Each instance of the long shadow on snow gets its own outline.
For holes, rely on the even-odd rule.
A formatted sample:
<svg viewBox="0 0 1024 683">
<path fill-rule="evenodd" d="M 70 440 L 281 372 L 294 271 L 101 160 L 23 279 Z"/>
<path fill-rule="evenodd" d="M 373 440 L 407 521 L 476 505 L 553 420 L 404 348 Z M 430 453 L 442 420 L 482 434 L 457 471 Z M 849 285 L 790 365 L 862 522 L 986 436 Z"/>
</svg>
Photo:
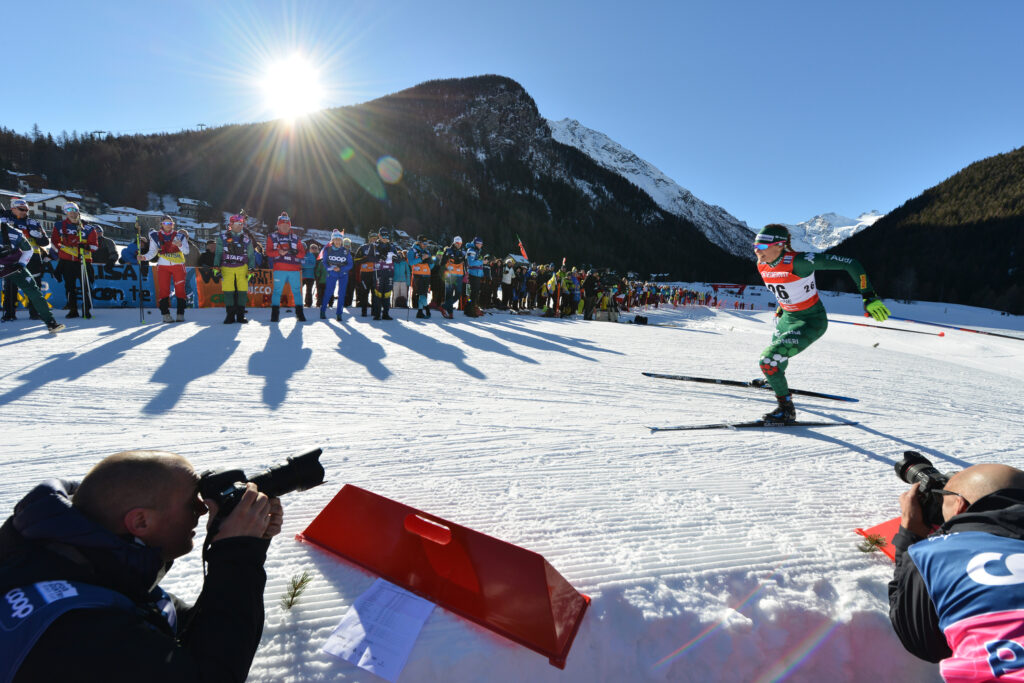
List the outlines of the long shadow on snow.
<svg viewBox="0 0 1024 683">
<path fill-rule="evenodd" d="M 69 334 L 78 329 L 87 329 L 94 332 L 95 328 L 88 320 L 80 319 L 62 320 L 66 327 L 63 332 L 57 335 L 52 335 L 48 333 L 38 334 L 45 331 L 42 321 L 24 320 L 30 325 L 22 325 L 20 319 L 13 327 L 5 326 L 5 331 L 9 330 L 14 333 L 10 340 L 0 344 L 0 349 L 26 342 L 40 342 L 61 339 L 67 340 Z M 112 327 L 99 330 L 96 334 L 97 338 L 102 338 L 114 336 L 124 331 L 125 327 Z M 55 314 L 60 310 L 54 309 L 56 321 L 61 322 L 61 317 Z M 128 325 L 128 329 L 150 329 L 148 328 L 136 328 L 132 325 Z M 90 344 L 86 343 L 79 346 L 85 346 Z"/>
<path fill-rule="evenodd" d="M 164 388 L 143 407 L 142 412 L 146 414 L 161 414 L 170 411 L 177 404 L 189 383 L 205 376 L 213 374 L 228 360 L 239 346 L 239 342 L 236 338 L 239 326 L 208 325 L 201 327 L 199 331 L 171 347 L 163 365 L 155 371 L 149 382 L 156 384 L 165 384 Z"/>
<path fill-rule="evenodd" d="M 251 355 L 249 361 L 249 375 L 264 376 L 263 402 L 272 409 L 276 410 L 284 403 L 288 392 L 288 381 L 294 373 L 306 366 L 312 354 L 312 348 L 302 347 L 302 324 L 297 322 L 287 337 L 281 333 L 279 324 L 270 322 L 270 332 L 264 349 Z"/>
<path fill-rule="evenodd" d="M 523 362 L 534 364 L 540 364 L 537 360 L 517 353 L 507 346 L 492 338 L 485 337 L 469 332 L 466 325 L 444 325 L 444 331 L 460 339 L 466 346 L 488 352 L 502 354 Z M 481 325 L 480 329 L 490 329 L 490 326 Z"/>
<path fill-rule="evenodd" d="M 351 361 L 362 365 L 366 368 L 370 375 L 382 381 L 388 378 L 393 373 L 380 362 L 386 355 L 382 345 L 372 341 L 357 331 L 351 322 L 351 316 L 346 316 L 350 322 L 339 325 L 330 322 L 329 327 L 339 338 L 338 353 Z"/>
<path fill-rule="evenodd" d="M 517 328 L 518 331 L 512 331 L 507 323 L 488 323 L 482 326 L 495 336 L 507 341 L 519 344 L 523 346 L 545 351 L 554 351 L 592 362 L 597 362 L 597 359 L 586 356 L 556 342 L 538 338 L 544 335 L 536 335 L 534 331 Z M 620 353 L 594 347 L 588 347 L 587 350 L 602 351 L 608 353 Z M 481 325 L 481 323 L 473 322 L 461 323 L 471 325 Z M 575 344 L 582 347 L 584 344 Z"/>
<path fill-rule="evenodd" d="M 67 352 L 52 355 L 41 365 L 17 378 L 23 383 L 0 396 L 0 406 L 13 402 L 48 384 L 59 380 L 73 381 L 105 365 L 115 362 L 127 353 L 162 331 L 163 327 L 153 326 L 144 328 L 137 328 L 117 337 L 106 343 L 82 353 Z"/>
<path fill-rule="evenodd" d="M 973 464 L 947 454 L 939 450 L 870 428 L 861 422 L 850 428 L 888 439 L 904 446 L 931 456 L 931 459 L 939 458 L 963 468 L 969 467 Z M 806 430 L 807 436 L 832 444 L 842 446 L 873 459 L 891 466 L 901 457 L 902 453 L 887 455 L 874 453 L 853 443 L 837 438 L 828 433 L 817 432 L 811 428 Z M 826 412 L 810 410 L 803 408 L 804 411 L 825 418 L 842 420 Z"/>
<path fill-rule="evenodd" d="M 429 359 L 451 363 L 457 368 L 466 374 L 477 379 L 486 379 L 486 374 L 466 363 L 466 353 L 457 346 L 445 343 L 417 331 L 411 326 L 395 326 L 386 328 L 385 339 L 396 344 L 404 346 L 417 353 Z"/>
<path fill-rule="evenodd" d="M 551 342 L 568 346 L 574 346 L 587 351 L 592 351 L 617 355 L 627 355 L 621 352 L 608 349 L 580 339 L 540 331 L 531 327 L 526 327 L 515 325 L 514 327 L 517 331 L 537 337 Z M 593 321 L 576 321 L 560 319 L 544 319 L 548 322 L 553 322 L 570 325 L 575 324 L 597 324 Z M 498 323 L 504 327 L 513 327 L 511 321 Z"/>
</svg>

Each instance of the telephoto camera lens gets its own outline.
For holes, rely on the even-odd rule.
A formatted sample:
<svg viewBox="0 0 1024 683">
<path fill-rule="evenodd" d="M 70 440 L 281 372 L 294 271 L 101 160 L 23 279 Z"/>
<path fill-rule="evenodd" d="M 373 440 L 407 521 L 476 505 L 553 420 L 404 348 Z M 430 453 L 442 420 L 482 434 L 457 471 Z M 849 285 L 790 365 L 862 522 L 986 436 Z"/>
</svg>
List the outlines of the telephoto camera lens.
<svg viewBox="0 0 1024 683">
<path fill-rule="evenodd" d="M 325 472 L 319 460 L 323 449 L 317 448 L 305 453 L 287 458 L 286 461 L 273 466 L 249 479 L 262 492 L 271 497 L 278 497 L 294 491 L 303 491 L 323 483 Z"/>
<path fill-rule="evenodd" d="M 942 496 L 933 492 L 944 488 L 950 477 L 938 471 L 927 458 L 914 451 L 905 451 L 902 459 L 895 464 L 894 469 L 899 478 L 909 484 L 919 483 L 918 494 L 925 522 L 930 525 L 935 526 L 941 525 L 944 521 L 942 513 Z"/>
</svg>

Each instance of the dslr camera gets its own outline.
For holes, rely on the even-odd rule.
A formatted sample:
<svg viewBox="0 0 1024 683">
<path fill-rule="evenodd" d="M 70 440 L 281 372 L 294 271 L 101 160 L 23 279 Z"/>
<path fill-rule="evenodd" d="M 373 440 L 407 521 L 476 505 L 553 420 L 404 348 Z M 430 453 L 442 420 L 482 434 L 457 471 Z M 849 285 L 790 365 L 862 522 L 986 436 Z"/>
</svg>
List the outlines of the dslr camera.
<svg viewBox="0 0 1024 683">
<path fill-rule="evenodd" d="M 318 448 L 291 457 L 250 478 L 240 469 L 207 470 L 201 474 L 198 489 L 201 496 L 205 499 L 211 499 L 218 504 L 218 518 L 226 517 L 236 506 L 246 489 L 246 482 L 253 482 L 259 491 L 270 497 L 279 497 L 293 491 L 303 491 L 323 483 L 325 474 L 324 468 L 319 461 L 323 449 Z"/>
<path fill-rule="evenodd" d="M 939 472 L 929 460 L 916 451 L 905 451 L 901 460 L 896 463 L 894 467 L 899 478 L 909 484 L 920 483 L 917 494 L 922 508 L 925 523 L 931 526 L 940 526 L 944 521 L 942 513 L 942 502 L 943 496 L 935 491 L 942 490 L 950 479 L 950 475 Z"/>
</svg>

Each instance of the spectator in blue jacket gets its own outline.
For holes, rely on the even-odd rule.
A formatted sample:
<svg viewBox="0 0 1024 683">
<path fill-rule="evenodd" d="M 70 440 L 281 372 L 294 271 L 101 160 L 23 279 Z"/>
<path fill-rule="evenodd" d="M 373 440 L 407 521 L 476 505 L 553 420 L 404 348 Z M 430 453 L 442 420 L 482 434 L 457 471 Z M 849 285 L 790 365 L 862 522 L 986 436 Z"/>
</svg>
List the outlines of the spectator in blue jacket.
<svg viewBox="0 0 1024 683">
<path fill-rule="evenodd" d="M 402 249 L 399 253 L 399 259 L 394 262 L 394 277 L 393 294 L 394 306 L 405 308 L 410 308 L 409 295 L 411 275 L 411 268 L 408 258 L 408 252 Z"/>
<path fill-rule="evenodd" d="M 138 244 L 133 239 L 122 251 L 117 263 L 137 265 L 141 272 L 142 278 L 146 278 L 148 271 L 149 263 L 145 261 L 141 263 L 137 262 L 139 253 Z M 140 237 L 142 249 L 142 254 L 148 251 L 149 242 L 148 237 L 144 236 Z"/>
<path fill-rule="evenodd" d="M 479 236 L 474 238 L 465 251 L 468 271 L 469 291 L 467 295 L 467 305 L 465 315 L 472 317 L 479 317 L 482 313 L 481 306 L 483 302 L 481 289 L 484 275 L 483 250 L 483 240 Z"/>
<path fill-rule="evenodd" d="M 304 291 L 304 306 L 310 309 L 313 305 L 313 294 L 317 284 L 316 277 L 316 265 L 319 258 L 321 246 L 315 241 L 310 241 L 307 245 L 307 250 L 301 264 L 301 285 L 300 289 Z"/>
<path fill-rule="evenodd" d="M 323 251 L 321 262 L 326 274 L 325 284 L 326 288 L 321 295 L 320 312 L 320 319 L 326 319 L 326 313 L 331 299 L 337 296 L 336 320 L 343 321 L 343 311 L 346 300 L 346 292 L 348 277 L 353 261 L 353 256 L 349 249 L 351 242 L 335 229 L 332 233 L 332 238 Z"/>
</svg>

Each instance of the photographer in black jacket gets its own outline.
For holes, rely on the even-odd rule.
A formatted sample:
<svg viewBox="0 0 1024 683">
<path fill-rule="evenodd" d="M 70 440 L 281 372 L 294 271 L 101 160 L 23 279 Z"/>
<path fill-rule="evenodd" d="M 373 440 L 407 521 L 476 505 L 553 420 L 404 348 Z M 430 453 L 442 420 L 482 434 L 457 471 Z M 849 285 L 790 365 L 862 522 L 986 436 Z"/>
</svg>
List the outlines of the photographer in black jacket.
<svg viewBox="0 0 1024 683">
<path fill-rule="evenodd" d="M 890 619 L 905 649 L 923 660 L 941 662 L 940 671 L 946 681 L 1020 680 L 1024 669 L 1024 472 L 1002 464 L 978 464 L 954 474 L 936 494 L 941 496 L 941 517 L 944 522 L 931 536 L 918 493 L 920 483 L 916 483 L 900 497 L 901 527 L 892 542 L 896 550 L 896 569 L 889 587 Z"/>
<path fill-rule="evenodd" d="M 261 493 L 250 482 L 235 509 L 223 519 L 206 555 L 207 572 L 199 598 L 191 608 L 157 586 L 174 559 L 191 551 L 198 519 L 210 509 L 214 518 L 217 504 L 200 500 L 197 490 L 198 477 L 187 460 L 171 453 L 129 450 L 104 459 L 78 484 L 54 478 L 39 485 L 22 500 L 0 530 L 0 591 L 7 599 L 0 602 L 0 681 L 13 674 L 13 681 L 244 681 L 261 637 L 263 625 L 264 562 L 270 538 L 279 533 L 283 519 L 280 502 Z"/>
</svg>

